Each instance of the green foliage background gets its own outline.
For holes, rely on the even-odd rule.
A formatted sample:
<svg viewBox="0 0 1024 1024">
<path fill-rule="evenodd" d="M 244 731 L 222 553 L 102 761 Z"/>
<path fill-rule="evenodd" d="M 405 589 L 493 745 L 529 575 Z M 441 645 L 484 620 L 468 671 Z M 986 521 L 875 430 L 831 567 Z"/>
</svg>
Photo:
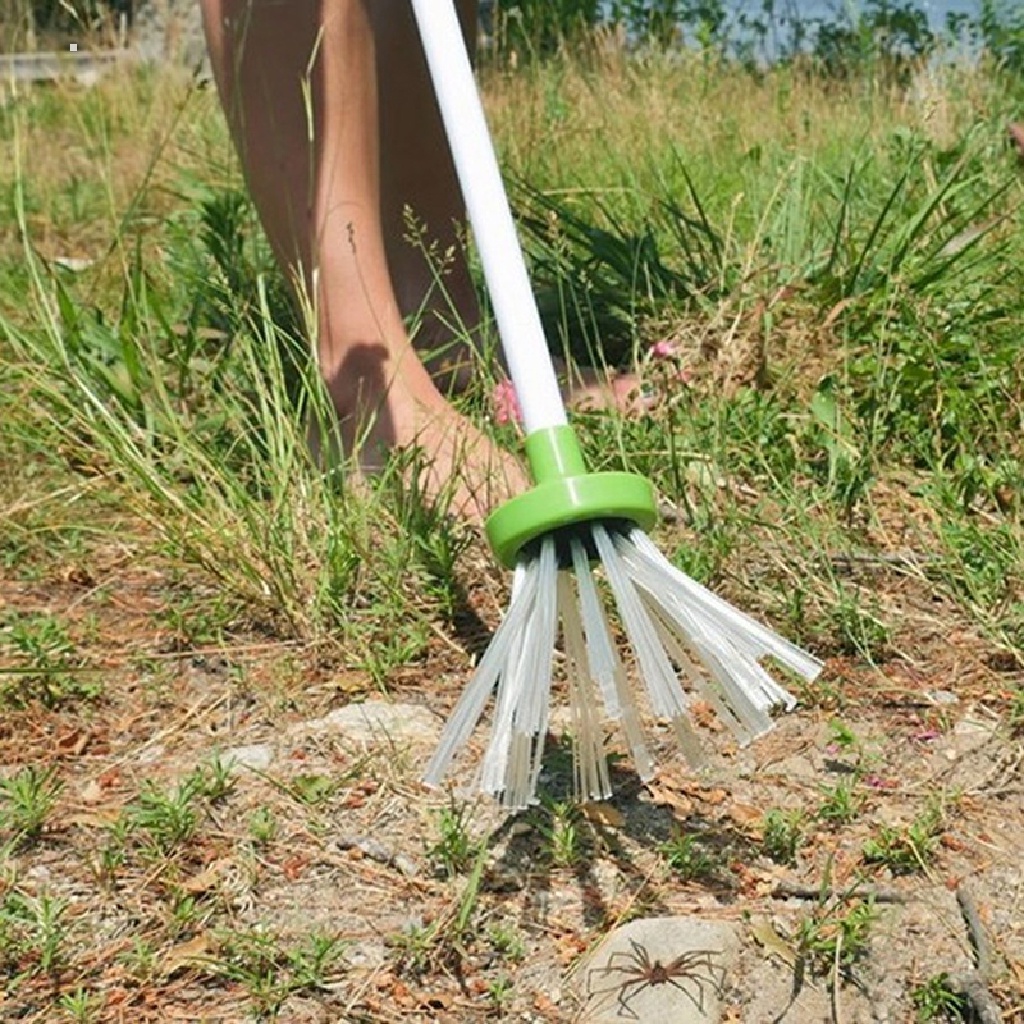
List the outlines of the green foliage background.
<svg viewBox="0 0 1024 1024">
<path fill-rule="evenodd" d="M 929 56 L 954 41 L 983 49 L 1012 70 L 1024 69 L 1024 7 L 1009 0 L 980 0 L 973 15 L 948 15 L 944 26 L 930 24 L 924 3 L 913 0 L 862 0 L 852 3 L 835 0 L 825 15 L 808 15 L 795 0 L 759 0 L 741 5 L 719 0 L 495 0 L 484 19 L 493 41 L 491 54 L 499 60 L 547 59 L 561 49 L 591 37 L 598 27 L 624 33 L 636 46 L 678 46 L 684 42 L 752 66 L 811 58 L 832 74 L 843 74 L 880 60 L 898 63 Z M 78 38 L 89 32 L 101 39 L 117 30 L 122 15 L 133 16 L 145 0 L 9 0 L 0 11 L 0 49 L 11 50 L 58 45 L 69 32 Z"/>
</svg>

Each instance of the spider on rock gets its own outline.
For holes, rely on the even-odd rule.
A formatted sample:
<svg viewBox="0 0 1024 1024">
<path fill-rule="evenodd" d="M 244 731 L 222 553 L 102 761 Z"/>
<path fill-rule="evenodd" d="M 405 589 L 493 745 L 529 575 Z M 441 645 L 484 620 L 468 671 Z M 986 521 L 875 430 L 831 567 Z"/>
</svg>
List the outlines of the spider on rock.
<svg viewBox="0 0 1024 1024">
<path fill-rule="evenodd" d="M 646 988 L 669 984 L 684 994 L 702 1015 L 705 1011 L 705 985 L 710 985 L 719 997 L 722 993 L 726 971 L 714 962 L 714 957 L 721 954 L 722 950 L 688 950 L 664 964 L 658 959 L 652 959 L 647 949 L 634 939 L 630 939 L 631 951 L 622 950 L 612 953 L 605 965 L 591 970 L 588 975 L 589 997 L 599 997 L 617 991 L 618 1016 L 625 1014 L 632 1020 L 639 1020 L 630 1003 Z M 597 990 L 590 987 L 590 979 L 596 975 L 606 977 L 613 974 L 626 975 L 625 980 Z M 685 983 L 690 983 L 696 992 L 692 991 Z"/>
</svg>

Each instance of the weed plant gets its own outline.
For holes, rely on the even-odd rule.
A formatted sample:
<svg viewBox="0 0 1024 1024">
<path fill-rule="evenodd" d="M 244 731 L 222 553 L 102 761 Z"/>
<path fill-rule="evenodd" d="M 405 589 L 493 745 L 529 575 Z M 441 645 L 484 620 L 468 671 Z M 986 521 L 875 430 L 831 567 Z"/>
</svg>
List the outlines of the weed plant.
<svg viewBox="0 0 1024 1024">
<path fill-rule="evenodd" d="M 707 882 L 716 880 L 723 873 L 723 863 L 727 857 L 727 852 L 716 855 L 706 842 L 702 842 L 697 836 L 680 832 L 660 846 L 660 851 L 666 863 L 676 877 L 683 881 Z"/>
<path fill-rule="evenodd" d="M 886 866 L 895 874 L 904 874 L 927 871 L 935 855 L 944 820 L 939 804 L 933 804 L 905 826 L 880 825 L 871 839 L 865 842 L 863 852 L 865 861 Z"/>
<path fill-rule="evenodd" d="M 913 1001 L 916 1012 L 916 1020 L 922 1024 L 935 1021 L 961 1021 L 970 1019 L 970 1009 L 964 996 L 953 989 L 948 974 L 940 973 L 929 978 L 923 983 L 915 988 L 912 994 Z"/>
<path fill-rule="evenodd" d="M 298 945 L 288 945 L 266 930 L 226 932 L 221 938 L 215 969 L 218 974 L 240 985 L 247 994 L 251 1008 L 259 1016 L 275 1017 L 283 1003 L 292 995 L 315 992 L 329 982 L 341 967 L 346 944 L 337 937 L 325 934 L 311 934 Z"/>
<path fill-rule="evenodd" d="M 63 786 L 57 775 L 57 768 L 41 768 L 30 764 L 8 778 L 0 778 L 0 833 L 4 833 L 18 841 L 31 841 L 39 837 L 60 796 Z"/>
<path fill-rule="evenodd" d="M 474 840 L 471 831 L 471 809 L 467 804 L 455 802 L 454 797 L 449 804 L 438 812 L 437 817 L 438 840 L 428 849 L 428 858 L 447 878 L 452 878 L 467 871 L 472 865 L 479 850 L 479 841 Z"/>
<path fill-rule="evenodd" d="M 762 847 L 767 856 L 778 863 L 792 865 L 796 863 L 797 855 L 804 841 L 805 819 L 802 811 L 773 808 L 764 817 Z"/>
<path fill-rule="evenodd" d="M 855 963 L 864 957 L 870 940 L 872 927 L 878 920 L 879 912 L 871 900 L 843 897 L 820 902 L 810 914 L 802 918 L 797 929 L 797 948 L 812 970 L 832 977 L 835 971 L 847 976 Z"/>
</svg>

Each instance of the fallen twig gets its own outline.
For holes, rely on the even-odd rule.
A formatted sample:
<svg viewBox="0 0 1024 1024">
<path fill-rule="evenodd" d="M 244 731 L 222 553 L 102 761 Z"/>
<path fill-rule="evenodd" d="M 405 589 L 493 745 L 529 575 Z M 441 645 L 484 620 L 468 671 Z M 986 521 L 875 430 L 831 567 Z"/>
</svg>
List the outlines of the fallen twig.
<svg viewBox="0 0 1024 1024">
<path fill-rule="evenodd" d="M 819 901 L 834 898 L 850 899 L 854 897 L 873 900 L 878 903 L 902 904 L 908 902 L 910 896 L 896 890 L 866 886 L 850 890 L 828 886 L 824 887 L 804 886 L 794 883 L 784 881 L 778 883 L 771 892 L 772 897 L 778 899 L 788 898 Z"/>
<path fill-rule="evenodd" d="M 982 924 L 976 900 L 965 884 L 961 884 L 956 891 L 956 898 L 962 914 L 967 925 L 972 944 L 976 955 L 978 972 L 987 977 L 991 975 L 993 964 L 993 950 L 991 942 Z"/>
<path fill-rule="evenodd" d="M 407 877 L 415 876 L 419 871 L 418 867 L 412 859 L 404 855 L 391 850 L 382 843 L 369 837 L 353 835 L 339 837 L 333 840 L 331 844 L 335 849 L 342 851 L 354 849 L 358 850 L 369 859 L 395 869 Z"/>
<path fill-rule="evenodd" d="M 993 948 L 981 920 L 976 901 L 964 883 L 957 888 L 956 898 L 968 930 L 975 956 L 977 966 L 975 970 L 949 976 L 949 983 L 954 990 L 960 992 L 974 1010 L 981 1024 L 1002 1024 L 1003 1018 L 1002 1012 L 988 987 L 993 967 Z"/>
<path fill-rule="evenodd" d="M 859 566 L 867 569 L 874 568 L 903 569 L 935 564 L 941 560 L 940 556 L 912 551 L 901 551 L 899 552 L 831 552 L 828 557 L 834 568 L 848 572 Z"/>
</svg>

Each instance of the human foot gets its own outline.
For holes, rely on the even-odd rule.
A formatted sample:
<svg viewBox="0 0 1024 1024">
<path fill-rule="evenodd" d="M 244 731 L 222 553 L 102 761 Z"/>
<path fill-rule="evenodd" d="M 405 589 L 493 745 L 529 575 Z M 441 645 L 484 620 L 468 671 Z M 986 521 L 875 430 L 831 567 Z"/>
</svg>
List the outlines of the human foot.
<svg viewBox="0 0 1024 1024">
<path fill-rule="evenodd" d="M 567 407 L 580 411 L 613 410 L 627 416 L 649 411 L 653 403 L 638 374 L 625 374 L 588 367 L 576 367 L 570 372 L 566 372 L 563 364 L 559 363 L 561 370 L 558 374 L 561 395 Z M 492 391 L 492 410 L 497 423 L 520 422 L 521 416 L 514 388 L 510 380 L 502 379 Z"/>
<path fill-rule="evenodd" d="M 1016 147 L 1020 156 L 1024 159 L 1024 123 L 1012 123 L 1008 125 L 1008 132 L 1012 141 Z"/>
<path fill-rule="evenodd" d="M 567 370 L 564 365 L 557 371 L 564 400 L 569 407 L 581 411 L 612 410 L 628 416 L 649 410 L 651 403 L 644 390 L 640 376 L 635 373 L 624 374 L 612 369 L 574 366 Z"/>
<path fill-rule="evenodd" d="M 519 462 L 444 400 L 439 393 L 414 395 L 397 382 L 379 407 L 370 424 L 352 441 L 351 448 L 357 452 L 360 468 L 367 476 L 380 476 L 396 453 L 408 453 L 408 461 L 402 470 L 406 486 L 412 485 L 409 475 L 415 475 L 415 486 L 428 501 L 441 504 L 454 514 L 479 526 L 499 504 L 530 487 L 529 478 Z M 349 433 L 343 423 L 343 434 Z"/>
</svg>

